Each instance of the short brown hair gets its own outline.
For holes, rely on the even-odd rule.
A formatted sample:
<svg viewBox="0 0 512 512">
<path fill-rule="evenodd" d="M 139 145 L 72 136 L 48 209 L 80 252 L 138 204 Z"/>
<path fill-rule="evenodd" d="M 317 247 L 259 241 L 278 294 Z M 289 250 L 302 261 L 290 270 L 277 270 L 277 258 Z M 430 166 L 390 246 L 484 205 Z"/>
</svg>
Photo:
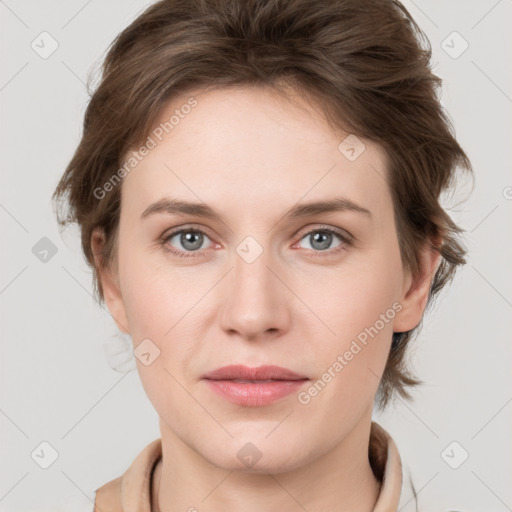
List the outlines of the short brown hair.
<svg viewBox="0 0 512 512">
<path fill-rule="evenodd" d="M 251 85 L 267 86 L 280 91 L 290 86 L 312 104 L 317 105 L 331 127 L 375 141 L 383 147 L 389 159 L 388 179 L 394 205 L 397 232 L 403 266 L 414 275 L 418 270 L 420 246 L 429 242 L 442 256 L 429 293 L 429 302 L 452 278 L 457 266 L 464 264 L 466 251 L 458 240 L 462 230 L 451 219 L 440 204 L 440 194 L 453 185 L 457 166 L 472 172 L 470 161 L 455 139 L 453 127 L 437 96 L 437 90 L 441 83 L 430 67 L 431 47 L 427 38 L 401 3 L 395 0 L 161 0 L 150 7 L 117 36 L 104 59 L 101 81 L 91 97 L 85 115 L 82 138 L 53 195 L 53 200 L 66 199 L 66 215 L 57 214 L 60 227 L 74 221 L 80 225 L 82 248 L 88 264 L 92 267 L 95 299 L 105 300 L 90 246 L 93 228 L 102 228 L 106 239 L 102 254 L 104 265 L 117 265 L 117 240 L 122 186 L 116 187 L 104 198 L 98 200 L 93 193 L 121 168 L 123 155 L 146 139 L 161 108 L 177 94 L 200 87 L 211 88 Z M 420 382 L 411 375 L 404 358 L 407 345 L 417 328 L 395 334 L 377 397 L 377 404 L 383 409 L 395 392 L 406 398 L 410 397 L 406 388 Z"/>
</svg>

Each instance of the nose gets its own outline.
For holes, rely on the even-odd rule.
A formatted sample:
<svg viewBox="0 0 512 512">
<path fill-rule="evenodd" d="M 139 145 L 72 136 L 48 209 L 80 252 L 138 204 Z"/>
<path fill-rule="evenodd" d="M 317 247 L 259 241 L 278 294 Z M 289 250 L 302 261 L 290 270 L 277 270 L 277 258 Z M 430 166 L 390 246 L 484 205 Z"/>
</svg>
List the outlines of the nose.
<svg viewBox="0 0 512 512">
<path fill-rule="evenodd" d="M 286 279 L 275 262 L 269 256 L 266 250 L 250 263 L 236 253 L 234 260 L 234 267 L 226 278 L 222 288 L 226 298 L 222 302 L 221 327 L 233 337 L 237 334 L 240 338 L 250 341 L 273 339 L 277 337 L 287 330 L 290 322 L 290 315 L 289 306 L 292 302 L 293 294 L 284 283 Z"/>
</svg>

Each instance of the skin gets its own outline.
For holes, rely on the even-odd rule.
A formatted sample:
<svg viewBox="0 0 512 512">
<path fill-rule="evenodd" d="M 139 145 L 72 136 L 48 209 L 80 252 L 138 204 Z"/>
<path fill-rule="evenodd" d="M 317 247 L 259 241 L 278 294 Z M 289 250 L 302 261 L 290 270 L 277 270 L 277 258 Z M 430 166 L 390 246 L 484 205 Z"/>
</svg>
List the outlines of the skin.
<svg viewBox="0 0 512 512">
<path fill-rule="evenodd" d="M 132 336 L 134 347 L 148 337 L 161 353 L 148 367 L 136 360 L 142 384 L 159 417 L 164 458 L 154 477 L 161 482 L 158 492 L 152 491 L 162 512 L 184 511 L 192 507 L 202 511 L 371 511 L 380 488 L 367 459 L 373 402 L 391 344 L 392 333 L 410 330 L 420 323 L 439 256 L 425 246 L 418 276 L 407 275 L 401 262 L 390 191 L 387 184 L 386 155 L 381 146 L 364 139 L 365 151 L 353 162 L 337 149 L 347 134 L 333 132 L 317 110 L 297 96 L 290 99 L 263 87 L 241 87 L 183 94 L 164 107 L 156 124 L 165 121 L 193 95 L 199 103 L 123 180 L 117 267 L 99 271 L 106 303 L 119 328 Z M 284 366 L 317 382 L 364 328 L 371 326 L 396 302 L 402 308 L 379 332 L 308 404 L 300 404 L 295 393 L 264 407 L 246 407 L 230 403 L 210 390 L 201 376 L 227 364 Z M 222 214 L 225 222 L 186 215 L 158 213 L 141 221 L 141 213 L 152 203 L 165 197 L 206 203 Z M 371 211 L 371 216 L 352 211 L 332 212 L 286 221 L 282 216 L 297 203 L 331 199 L 340 195 Z M 181 227 L 202 229 L 207 233 L 199 250 L 181 244 L 179 234 L 159 244 L 161 236 Z M 311 237 L 324 226 L 345 231 L 356 238 L 350 247 L 335 235 L 323 252 Z M 247 236 L 253 236 L 264 252 L 250 264 L 235 251 Z M 236 455 L 248 441 L 257 446 L 263 457 L 250 469 Z M 90 241 L 96 254 L 105 240 L 97 230 Z M 164 244 L 197 257 L 181 258 L 165 251 Z"/>
</svg>

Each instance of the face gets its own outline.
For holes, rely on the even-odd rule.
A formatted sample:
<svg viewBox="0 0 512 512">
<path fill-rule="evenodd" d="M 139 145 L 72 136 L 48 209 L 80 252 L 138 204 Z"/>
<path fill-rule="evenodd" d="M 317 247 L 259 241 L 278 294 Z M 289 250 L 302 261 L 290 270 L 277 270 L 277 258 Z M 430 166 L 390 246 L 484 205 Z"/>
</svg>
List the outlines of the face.
<svg viewBox="0 0 512 512">
<path fill-rule="evenodd" d="M 177 108 L 181 113 L 178 121 L 157 143 L 123 180 L 117 270 L 112 278 L 102 277 L 106 303 L 121 329 L 126 328 L 133 339 L 141 381 L 160 418 L 162 428 L 216 466 L 228 469 L 244 468 L 237 452 L 250 442 L 264 455 L 252 471 L 280 472 L 308 463 L 341 443 L 361 422 L 369 419 L 394 332 L 411 329 L 419 322 L 426 298 L 425 288 L 413 286 L 413 280 L 403 273 L 390 191 L 387 182 L 386 156 L 382 148 L 368 140 L 350 138 L 339 148 L 349 133 L 333 133 L 317 112 L 297 97 L 292 100 L 264 88 L 237 88 L 182 95 L 162 110 L 157 125 L 169 120 Z M 216 385 L 203 376 L 227 365 L 261 366 L 274 365 L 293 371 L 304 380 L 260 386 L 259 391 L 271 395 L 268 399 L 235 398 L 248 385 L 257 394 L 256 385 L 245 383 Z M 177 201 L 206 205 L 215 215 L 204 216 L 191 209 L 184 212 L 170 204 Z M 319 208 L 317 204 L 337 201 L 338 209 Z M 181 108 L 192 95 L 198 103 L 192 108 Z M 285 386 L 289 393 L 278 394 Z"/>
</svg>

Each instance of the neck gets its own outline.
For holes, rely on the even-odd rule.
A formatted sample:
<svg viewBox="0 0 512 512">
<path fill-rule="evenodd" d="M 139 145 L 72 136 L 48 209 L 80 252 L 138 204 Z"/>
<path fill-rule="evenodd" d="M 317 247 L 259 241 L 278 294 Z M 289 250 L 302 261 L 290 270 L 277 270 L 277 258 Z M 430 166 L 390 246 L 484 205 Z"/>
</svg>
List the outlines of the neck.
<svg viewBox="0 0 512 512">
<path fill-rule="evenodd" d="M 380 482 L 375 478 L 369 462 L 368 449 L 371 421 L 371 415 L 359 424 L 333 449 L 313 460 L 308 464 L 286 472 L 264 473 L 251 473 L 226 470 L 213 465 L 192 448 L 185 444 L 161 420 L 162 446 L 162 458 L 154 472 L 152 492 L 153 512 L 171 512 L 207 509 L 214 512 L 241 510 L 251 512 L 287 510 L 293 512 L 347 511 L 372 512 L 380 490 Z"/>
</svg>

